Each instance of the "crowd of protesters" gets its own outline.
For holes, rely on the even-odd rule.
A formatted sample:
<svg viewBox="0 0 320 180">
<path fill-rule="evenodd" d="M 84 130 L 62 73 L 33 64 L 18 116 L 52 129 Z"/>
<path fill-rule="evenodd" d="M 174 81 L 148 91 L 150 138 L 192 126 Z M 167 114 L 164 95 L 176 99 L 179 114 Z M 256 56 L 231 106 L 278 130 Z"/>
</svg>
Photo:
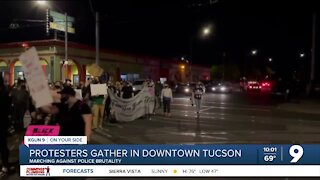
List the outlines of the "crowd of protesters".
<svg viewBox="0 0 320 180">
<path fill-rule="evenodd" d="M 27 81 L 20 78 L 15 85 L 11 86 L 5 84 L 2 77 L 0 75 L 0 126 L 1 130 L 0 135 L 0 148 L 2 167 L 0 170 L 0 177 L 6 175 L 10 169 L 9 164 L 9 153 L 7 139 L 8 135 L 17 132 L 23 133 L 28 125 L 59 125 L 60 129 L 59 136 L 87 136 L 88 141 L 90 142 L 92 132 L 103 127 L 105 123 L 109 121 L 111 123 L 116 120 L 112 118 L 111 107 L 111 98 L 107 95 L 91 96 L 90 86 L 93 84 L 107 83 L 108 90 L 117 96 L 124 99 L 129 99 L 133 97 L 138 93 L 133 90 L 132 82 L 120 81 L 114 83 L 110 82 L 104 82 L 97 78 L 88 78 L 86 83 L 80 82 L 77 87 L 72 85 L 72 81 L 68 79 L 63 82 L 58 81 L 53 83 L 49 83 L 49 86 L 53 100 L 53 104 L 36 109 L 35 102 L 29 93 Z M 160 81 L 155 83 L 148 79 L 143 84 L 144 87 L 154 87 L 154 101 L 155 99 L 154 109 L 158 109 L 162 107 L 166 116 L 170 116 L 170 104 L 173 99 L 171 90 L 167 83 L 161 84 Z M 79 98 L 76 93 L 76 89 L 82 91 L 82 96 Z M 149 115 L 156 112 L 148 112 Z"/>
</svg>

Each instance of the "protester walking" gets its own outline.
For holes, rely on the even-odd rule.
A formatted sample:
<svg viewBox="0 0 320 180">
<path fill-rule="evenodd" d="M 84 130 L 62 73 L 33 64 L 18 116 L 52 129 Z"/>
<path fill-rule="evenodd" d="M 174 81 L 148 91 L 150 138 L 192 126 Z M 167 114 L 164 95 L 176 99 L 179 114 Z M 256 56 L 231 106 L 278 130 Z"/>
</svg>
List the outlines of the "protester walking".
<svg viewBox="0 0 320 180">
<path fill-rule="evenodd" d="M 105 116 L 108 122 L 109 121 L 110 123 L 114 122 L 111 120 L 111 98 L 109 94 L 111 93 L 116 94 L 117 91 L 115 86 L 113 86 L 112 82 L 108 82 L 108 94 L 106 98 L 105 105 Z"/>
<path fill-rule="evenodd" d="M 87 136 L 88 142 L 90 141 L 92 132 L 92 116 L 90 107 L 85 103 L 75 97 L 76 93 L 74 89 L 70 87 L 65 87 L 62 91 L 58 92 L 61 94 L 61 103 L 55 104 L 47 111 L 51 114 L 55 116 L 60 127 L 59 136 Z"/>
<path fill-rule="evenodd" d="M 161 92 L 163 87 L 161 83 L 160 82 L 159 80 L 155 85 L 155 101 L 156 105 L 155 108 L 159 108 L 160 110 L 161 106 Z"/>
<path fill-rule="evenodd" d="M 170 110 L 170 106 L 173 101 L 173 97 L 171 88 L 167 85 L 169 84 L 164 84 L 164 87 L 161 92 L 161 100 L 163 103 L 163 108 L 165 116 L 169 116 L 170 117 L 171 115 Z"/>
<path fill-rule="evenodd" d="M 91 96 L 92 106 L 93 123 L 92 126 L 93 129 L 102 128 L 103 119 L 104 115 L 104 95 L 100 95 L 96 96 Z M 97 79 L 96 78 L 93 82 L 93 84 L 100 84 L 99 80 Z"/>
<path fill-rule="evenodd" d="M 126 82 L 124 87 L 122 88 L 121 97 L 124 99 L 129 99 L 133 97 L 134 97 L 134 93 L 132 85 L 131 87 L 130 84 L 127 82 Z"/>
<path fill-rule="evenodd" d="M 0 74 L 0 150 L 2 166 L 0 170 L 0 178 L 8 174 L 9 168 L 9 153 L 7 141 L 7 135 L 9 124 L 9 119 L 8 119 L 10 104 L 9 95 L 5 86 L 3 80 L 2 76 Z"/>
<path fill-rule="evenodd" d="M 201 82 L 199 82 L 195 85 L 197 86 L 193 89 L 191 100 L 192 98 L 192 107 L 195 104 L 196 107 L 197 117 L 199 117 L 199 115 L 201 107 L 201 103 L 202 97 L 204 93 L 204 91 L 202 87 L 201 86 Z"/>
<path fill-rule="evenodd" d="M 155 101 L 155 85 L 153 81 L 154 80 L 148 80 L 147 83 L 147 87 L 149 91 L 150 95 L 151 98 L 150 98 L 148 102 L 146 102 L 147 107 L 146 112 L 149 120 L 151 120 L 152 113 L 153 114 L 155 114 L 155 104 L 156 106 Z"/>
<path fill-rule="evenodd" d="M 26 112 L 28 108 L 29 96 L 30 96 L 28 91 L 27 90 L 26 86 L 25 81 L 21 80 L 19 80 L 16 88 L 12 90 L 11 94 L 13 106 L 13 110 L 12 119 L 13 119 L 15 128 L 19 130 L 23 129 L 23 119 Z"/>
</svg>

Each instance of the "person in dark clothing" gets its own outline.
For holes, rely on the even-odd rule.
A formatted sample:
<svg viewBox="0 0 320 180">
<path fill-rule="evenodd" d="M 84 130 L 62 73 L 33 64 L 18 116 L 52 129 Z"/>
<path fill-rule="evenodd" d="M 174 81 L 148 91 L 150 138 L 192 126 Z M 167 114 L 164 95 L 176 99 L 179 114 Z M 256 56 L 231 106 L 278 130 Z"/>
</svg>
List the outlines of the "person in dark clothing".
<svg viewBox="0 0 320 180">
<path fill-rule="evenodd" d="M 156 102 L 155 100 L 156 104 L 155 108 L 161 108 L 162 103 L 161 102 L 161 92 L 163 87 L 160 81 L 158 81 L 155 86 L 155 90 Z"/>
<path fill-rule="evenodd" d="M 4 176 L 8 173 L 9 167 L 9 153 L 7 141 L 7 135 L 9 124 L 9 119 L 8 119 L 10 104 L 9 95 L 4 84 L 2 76 L 0 76 L 0 150 L 2 165 L 2 167 L 0 171 L 0 177 Z"/>
<path fill-rule="evenodd" d="M 133 97 L 134 95 L 133 87 L 131 86 L 130 85 L 127 81 L 125 85 L 122 89 L 122 98 L 127 99 L 129 99 Z"/>
<path fill-rule="evenodd" d="M 19 129 L 23 129 L 23 119 L 26 112 L 28 108 L 29 93 L 26 88 L 25 82 L 24 81 L 20 81 L 17 88 L 12 90 L 12 95 L 11 93 L 12 98 L 13 108 L 13 119 L 15 124 L 15 128 L 19 130 Z"/>
<path fill-rule="evenodd" d="M 113 83 L 109 83 L 108 86 L 108 95 L 105 102 L 105 111 L 106 119 L 109 120 L 110 120 L 111 110 L 110 106 L 111 104 L 111 99 L 109 93 L 111 93 L 116 94 L 117 92 L 116 87 L 111 84 Z M 109 121 L 112 122 L 114 121 Z"/>
<path fill-rule="evenodd" d="M 53 106 L 50 114 L 56 115 L 57 122 L 60 126 L 60 130 L 59 135 L 62 136 L 87 136 L 88 141 L 89 143 L 92 131 L 91 129 L 92 127 L 92 115 L 90 107 L 85 103 L 75 97 L 75 92 L 73 88 L 69 87 L 65 87 L 60 93 L 62 97 L 61 99 L 61 103 L 58 103 Z"/>
</svg>

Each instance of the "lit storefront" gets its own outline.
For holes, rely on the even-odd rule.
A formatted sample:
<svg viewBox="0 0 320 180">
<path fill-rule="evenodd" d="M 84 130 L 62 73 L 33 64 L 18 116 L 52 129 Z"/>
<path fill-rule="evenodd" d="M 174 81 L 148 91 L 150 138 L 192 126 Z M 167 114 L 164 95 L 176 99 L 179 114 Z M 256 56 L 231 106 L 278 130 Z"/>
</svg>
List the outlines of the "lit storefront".
<svg viewBox="0 0 320 180">
<path fill-rule="evenodd" d="M 71 80 L 75 86 L 81 82 L 85 82 L 90 75 L 87 70 L 87 67 L 91 64 L 95 62 L 95 48 L 87 45 L 70 42 L 68 44 L 68 61 L 64 61 L 64 41 L 56 40 L 39 40 L 41 41 L 20 42 L 0 44 L 0 69 L 1 75 L 6 76 L 11 85 L 18 79 L 24 76 L 21 68 L 21 64 L 18 59 L 21 53 L 25 51 L 28 48 L 33 46 L 37 48 L 38 54 L 40 59 L 39 61 L 48 80 L 50 82 L 60 81 L 63 77 Z M 176 82 L 188 81 L 190 76 L 190 71 L 189 64 L 185 64 L 178 60 L 174 59 L 162 59 L 155 57 L 125 53 L 111 50 L 101 49 L 99 66 L 103 68 L 105 73 L 104 78 L 113 81 L 121 80 L 132 81 L 139 79 L 143 79 L 150 78 L 154 80 L 166 80 Z M 207 80 L 210 76 L 210 69 L 206 67 L 192 65 L 192 70 L 193 80 Z"/>
</svg>

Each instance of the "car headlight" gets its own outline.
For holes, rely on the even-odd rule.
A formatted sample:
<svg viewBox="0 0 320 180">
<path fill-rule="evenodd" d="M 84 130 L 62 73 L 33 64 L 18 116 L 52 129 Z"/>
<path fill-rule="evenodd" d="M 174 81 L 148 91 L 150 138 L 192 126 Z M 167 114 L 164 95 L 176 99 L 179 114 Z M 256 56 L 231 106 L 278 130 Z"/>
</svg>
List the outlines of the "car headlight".
<svg viewBox="0 0 320 180">
<path fill-rule="evenodd" d="M 136 89 L 137 88 L 133 87 L 133 91 L 136 91 Z"/>
<path fill-rule="evenodd" d="M 226 89 L 227 88 L 223 86 L 221 87 L 220 88 L 221 91 L 225 91 Z"/>
<path fill-rule="evenodd" d="M 212 91 L 216 91 L 216 88 L 214 87 L 212 87 Z"/>
<path fill-rule="evenodd" d="M 187 93 L 190 91 L 187 87 L 184 91 Z"/>
</svg>

